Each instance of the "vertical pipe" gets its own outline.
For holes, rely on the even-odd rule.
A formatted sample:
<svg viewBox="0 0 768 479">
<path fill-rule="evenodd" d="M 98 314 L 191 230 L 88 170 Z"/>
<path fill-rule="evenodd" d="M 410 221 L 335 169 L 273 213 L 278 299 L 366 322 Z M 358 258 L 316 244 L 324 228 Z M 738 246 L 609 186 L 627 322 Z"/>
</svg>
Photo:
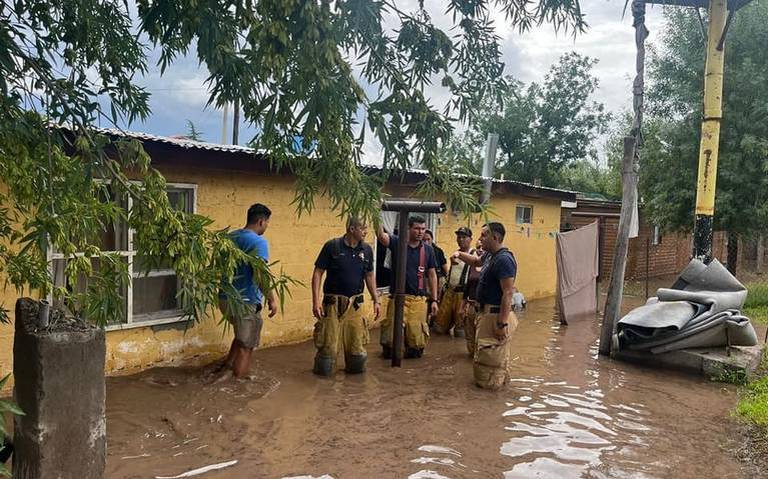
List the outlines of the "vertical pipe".
<svg viewBox="0 0 768 479">
<path fill-rule="evenodd" d="M 222 131 L 222 137 L 221 144 L 227 144 L 228 138 L 228 116 L 229 104 L 225 104 L 223 108 Z"/>
<path fill-rule="evenodd" d="M 232 145 L 239 145 L 239 133 L 240 111 L 240 100 L 239 96 L 236 96 L 234 101 L 233 112 L 233 121 Z"/>
<path fill-rule="evenodd" d="M 722 100 L 724 61 L 724 48 L 718 49 L 725 30 L 727 7 L 727 0 L 710 0 L 707 51 L 704 86 L 704 102 L 698 170 L 693 256 L 707 263 L 712 259 L 712 250 L 713 224 L 720 131 L 722 115 Z"/>
<path fill-rule="evenodd" d="M 408 241 L 408 223 L 409 211 L 400 211 L 399 227 L 397 267 L 395 279 L 395 308 L 393 326 L 393 347 L 391 363 L 391 367 L 400 367 L 403 354 L 403 317 L 405 297 L 406 270 Z"/>
</svg>

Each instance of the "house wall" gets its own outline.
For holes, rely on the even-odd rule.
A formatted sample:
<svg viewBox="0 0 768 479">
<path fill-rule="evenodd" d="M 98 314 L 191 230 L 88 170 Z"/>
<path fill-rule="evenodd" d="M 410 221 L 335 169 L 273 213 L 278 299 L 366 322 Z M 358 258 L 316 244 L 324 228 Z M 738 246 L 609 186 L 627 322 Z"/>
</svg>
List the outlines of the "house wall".
<svg viewBox="0 0 768 479">
<path fill-rule="evenodd" d="M 277 268 L 306 285 L 292 287 L 292 296 L 286 301 L 284 313 L 265 321 L 261 344 L 266 347 L 310 339 L 314 321 L 311 312 L 311 293 L 309 286 L 314 261 L 321 246 L 327 239 L 343 234 L 343 220 L 332 211 L 327 200 L 318 197 L 313 213 L 297 216 L 293 204 L 294 180 L 289 176 L 267 175 L 257 171 L 240 171 L 161 164 L 159 168 L 170 182 L 197 184 L 197 212 L 214 220 L 213 227 L 241 227 L 248 207 L 257 201 L 268 205 L 273 213 L 266 236 L 269 242 L 271 260 L 280 260 Z M 518 286 L 530 299 L 554 295 L 556 276 L 554 235 L 560 228 L 560 199 L 537 199 L 501 193 L 493 197 L 493 220 L 502 222 L 508 228 L 507 243 L 519 261 Z M 231 327 L 226 332 L 219 322 L 219 315 L 217 310 L 213 316 L 195 325 L 175 324 L 110 331 L 107 335 L 106 373 L 131 372 L 160 363 L 171 363 L 198 357 L 201 361 L 225 353 L 232 339 Z M 448 255 L 455 246 L 455 228 L 469 224 L 458 215 L 448 212 L 439 216 L 436 238 Z M 9 373 L 12 368 L 13 325 L 0 325 L 0 376 Z M 531 225 L 514 225 L 516 204 L 533 205 L 533 220 Z M 0 296 L 7 309 L 13 309 L 16 296 L 13 290 L 0 290 Z M 478 238 L 483 221 L 477 217 L 468 222 Z M 374 241 L 372 230 L 368 239 Z"/>
</svg>

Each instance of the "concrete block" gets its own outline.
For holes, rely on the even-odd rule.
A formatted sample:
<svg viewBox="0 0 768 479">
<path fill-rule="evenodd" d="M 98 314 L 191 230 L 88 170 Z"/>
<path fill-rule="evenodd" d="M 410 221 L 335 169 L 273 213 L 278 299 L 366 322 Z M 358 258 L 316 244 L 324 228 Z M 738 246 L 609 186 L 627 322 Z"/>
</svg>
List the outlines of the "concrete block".
<svg viewBox="0 0 768 479">
<path fill-rule="evenodd" d="M 105 354 L 105 334 L 103 330 L 78 323 L 77 327 L 61 323 L 53 324 L 50 330 L 36 330 L 34 318 L 37 314 L 37 302 L 23 297 L 16 302 L 16 325 L 14 343 L 14 356 L 15 400 L 26 415 L 14 417 L 14 444 L 16 449 L 13 462 L 13 477 L 17 479 L 102 479 L 104 475 L 106 452 L 105 392 L 104 372 Z"/>
<path fill-rule="evenodd" d="M 731 346 L 729 355 L 725 347 L 687 349 L 658 354 L 642 351 L 623 350 L 614 354 L 614 358 L 648 366 L 682 371 L 703 376 L 709 379 L 731 382 L 736 382 L 748 379 L 752 376 L 760 364 L 765 344 L 751 347 Z"/>
</svg>

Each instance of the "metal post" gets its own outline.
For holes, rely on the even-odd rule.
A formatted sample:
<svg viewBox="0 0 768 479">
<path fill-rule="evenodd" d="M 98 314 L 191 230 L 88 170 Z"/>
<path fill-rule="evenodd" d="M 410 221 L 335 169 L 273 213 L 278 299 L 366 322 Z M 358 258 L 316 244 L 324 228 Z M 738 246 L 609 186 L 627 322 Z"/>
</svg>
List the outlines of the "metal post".
<svg viewBox="0 0 768 479">
<path fill-rule="evenodd" d="M 403 353 L 403 322 L 405 295 L 406 269 L 408 241 L 408 218 L 409 212 L 405 211 L 401 211 L 399 221 L 399 239 L 397 263 L 397 269 L 395 275 L 395 306 L 393 328 L 393 348 L 391 362 L 392 367 L 400 367 Z"/>
<path fill-rule="evenodd" d="M 240 99 L 238 95 L 234 100 L 233 113 L 233 124 L 232 145 L 239 145 L 239 133 L 240 111 Z"/>
<path fill-rule="evenodd" d="M 720 131 L 720 125 L 722 117 L 722 100 L 724 61 L 724 48 L 719 49 L 725 28 L 727 12 L 727 0 L 710 0 L 707 53 L 704 87 L 704 105 L 699 159 L 694 233 L 693 237 L 694 241 L 693 256 L 707 263 L 712 259 L 713 224 Z"/>
<path fill-rule="evenodd" d="M 392 367 L 401 367 L 403 342 L 403 316 L 405 296 L 405 287 L 408 240 L 408 218 L 411 212 L 434 213 L 444 212 L 446 208 L 444 203 L 438 202 L 426 202 L 415 200 L 398 200 L 394 199 L 382 202 L 382 211 L 396 211 L 400 213 L 399 226 L 399 237 L 397 263 L 397 268 L 395 272 L 395 308 L 393 322 L 393 343 L 391 363 Z"/>
</svg>

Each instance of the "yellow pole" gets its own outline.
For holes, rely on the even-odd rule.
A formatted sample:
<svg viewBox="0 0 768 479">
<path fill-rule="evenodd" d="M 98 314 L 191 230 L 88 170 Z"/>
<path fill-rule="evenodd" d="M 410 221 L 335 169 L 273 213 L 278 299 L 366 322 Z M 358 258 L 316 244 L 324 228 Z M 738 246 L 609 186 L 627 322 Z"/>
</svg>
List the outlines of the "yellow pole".
<svg viewBox="0 0 768 479">
<path fill-rule="evenodd" d="M 718 50 L 718 44 L 724 32 L 727 14 L 727 0 L 710 0 L 707 54 L 704 87 L 704 105 L 698 171 L 696 206 L 696 216 L 694 232 L 694 257 L 708 262 L 712 255 L 713 223 L 720 130 L 722 114 L 722 99 L 724 64 L 724 48 Z"/>
</svg>

